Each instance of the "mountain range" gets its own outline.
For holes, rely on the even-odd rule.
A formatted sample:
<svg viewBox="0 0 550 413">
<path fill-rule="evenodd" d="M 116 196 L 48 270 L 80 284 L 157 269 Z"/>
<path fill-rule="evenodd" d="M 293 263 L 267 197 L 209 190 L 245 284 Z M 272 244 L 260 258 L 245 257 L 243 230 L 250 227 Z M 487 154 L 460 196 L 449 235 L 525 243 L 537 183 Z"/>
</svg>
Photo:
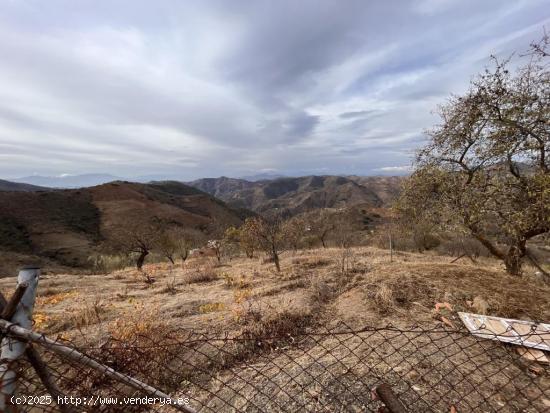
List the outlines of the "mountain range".
<svg viewBox="0 0 550 413">
<path fill-rule="evenodd" d="M 65 189 L 89 187 L 115 181 L 128 181 L 144 183 L 153 181 L 178 180 L 175 175 L 171 176 L 158 174 L 137 176 L 133 177 L 124 177 L 107 174 L 90 174 L 79 174 L 73 175 L 69 174 L 65 174 L 57 176 L 51 176 L 33 175 L 11 179 L 11 183 L 18 183 L 51 188 Z M 262 173 L 243 177 L 238 179 L 246 180 L 252 182 L 264 180 L 271 180 L 283 177 L 283 175 L 268 173 Z M 2 190 L 2 184 L 0 179 L 0 190 Z"/>
<path fill-rule="evenodd" d="M 398 195 L 402 177 L 328 176 L 283 177 L 269 180 L 250 181 L 236 178 L 205 178 L 186 183 L 175 181 L 157 181 L 146 183 L 117 181 L 76 189 L 54 189 L 28 184 L 0 181 L 0 259 L 0 275 L 12 270 L 15 260 L 19 263 L 54 263 L 65 266 L 79 267 L 86 266 L 89 256 L 111 241 L 117 230 L 136 222 L 161 221 L 170 226 L 199 230 L 209 237 L 220 237 L 219 230 L 231 225 L 239 225 L 248 216 L 255 214 L 267 215 L 276 212 L 286 217 L 323 208 L 356 208 L 363 214 L 386 207 Z M 102 175 L 106 180 L 110 175 Z M 36 181 L 50 184 L 54 182 Z"/>
<path fill-rule="evenodd" d="M 187 184 L 210 194 L 224 201 L 232 207 L 249 209 L 260 214 L 275 210 L 291 215 L 320 208 L 340 208 L 360 204 L 366 204 L 371 207 L 380 207 L 388 204 L 397 196 L 402 178 L 398 177 L 389 177 L 329 176 L 309 176 L 293 178 L 286 177 L 270 180 L 262 180 L 254 182 L 241 179 L 224 177 L 216 178 L 206 178 L 188 182 Z"/>
<path fill-rule="evenodd" d="M 240 224 L 247 215 L 246 211 L 236 210 L 208 194 L 179 182 L 155 182 L 146 184 L 117 181 L 87 188 L 43 191 L 36 192 L 22 191 L 0 192 L 0 255 L 19 254 L 40 263 L 45 259 L 64 266 L 80 267 L 85 266 L 90 255 L 128 225 L 154 220 L 164 222 L 173 227 L 193 228 L 208 234 L 214 232 L 216 228 Z M 0 260 L 0 274 L 12 269 L 4 260 Z"/>
</svg>

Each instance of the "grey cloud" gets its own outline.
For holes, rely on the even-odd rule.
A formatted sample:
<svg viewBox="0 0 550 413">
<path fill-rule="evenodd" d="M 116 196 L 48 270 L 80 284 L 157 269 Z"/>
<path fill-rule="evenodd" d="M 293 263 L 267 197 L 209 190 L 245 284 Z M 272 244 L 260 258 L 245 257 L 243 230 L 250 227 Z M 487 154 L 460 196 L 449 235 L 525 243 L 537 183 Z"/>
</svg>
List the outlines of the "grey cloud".
<svg viewBox="0 0 550 413">
<path fill-rule="evenodd" d="M 377 113 L 377 111 L 371 110 L 363 110 L 359 111 L 354 111 L 346 112 L 339 114 L 339 117 L 345 119 L 349 119 L 370 117 L 373 114 Z"/>
<path fill-rule="evenodd" d="M 463 91 L 472 75 L 482 69 L 490 53 L 503 54 L 526 47 L 550 20 L 550 13 L 543 0 L 499 1 L 450 0 L 443 3 L 432 0 L 382 2 L 313 0 L 272 2 L 265 0 L 187 2 L 160 0 L 153 5 L 145 1 L 107 1 L 31 0 L 4 3 L 0 24 L 0 176 L 11 177 L 43 171 L 48 174 L 102 172 L 125 176 L 152 174 L 181 175 L 182 179 L 220 174 L 237 176 L 270 167 L 286 174 L 323 170 L 329 173 L 359 173 L 408 164 L 413 150 L 423 143 L 422 131 L 438 120 L 429 112 L 448 95 Z M 36 150 L 48 156 L 37 157 Z"/>
</svg>

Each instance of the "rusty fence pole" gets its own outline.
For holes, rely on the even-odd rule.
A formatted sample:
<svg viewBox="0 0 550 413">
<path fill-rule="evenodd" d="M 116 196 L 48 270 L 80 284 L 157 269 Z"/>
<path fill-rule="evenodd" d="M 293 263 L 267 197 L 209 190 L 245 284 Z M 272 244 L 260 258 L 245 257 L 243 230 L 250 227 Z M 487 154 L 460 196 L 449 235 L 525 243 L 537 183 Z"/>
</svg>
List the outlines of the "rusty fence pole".
<svg viewBox="0 0 550 413">
<path fill-rule="evenodd" d="M 35 267 L 25 267 L 19 271 L 17 288 L 13 298 L 9 301 L 4 309 L 5 312 L 13 313 L 11 320 L 13 323 L 27 329 L 32 328 L 32 314 L 35 301 L 36 292 L 38 281 L 40 274 L 40 269 Z M 11 398 L 15 392 L 17 375 L 15 367 L 17 360 L 25 354 L 27 343 L 11 336 L 5 335 L 2 339 L 0 346 L 1 350 L 0 355 L 0 412 L 6 412 L 11 404 Z"/>
<path fill-rule="evenodd" d="M 2 300 L 6 302 L 1 312 L 0 318 L 7 320 L 11 320 L 15 313 L 18 305 L 22 298 L 27 288 L 27 284 L 19 284 L 16 289 L 9 301 Z"/>
<path fill-rule="evenodd" d="M 389 413 L 407 413 L 407 410 L 404 406 L 399 400 L 396 395 L 391 388 L 387 383 L 382 383 L 374 389 L 376 395 L 384 404 L 386 408 Z"/>
</svg>

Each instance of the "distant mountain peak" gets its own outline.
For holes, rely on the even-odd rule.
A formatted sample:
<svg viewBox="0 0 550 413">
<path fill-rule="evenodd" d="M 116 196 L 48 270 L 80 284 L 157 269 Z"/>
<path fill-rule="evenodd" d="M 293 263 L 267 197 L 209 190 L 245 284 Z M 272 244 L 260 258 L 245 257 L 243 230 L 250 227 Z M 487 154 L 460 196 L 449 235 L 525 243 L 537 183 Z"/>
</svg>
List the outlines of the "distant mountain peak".
<svg viewBox="0 0 550 413">
<path fill-rule="evenodd" d="M 311 175 L 299 177 L 278 177 L 274 179 L 256 181 L 224 177 L 199 179 L 188 184 L 223 200 L 233 207 L 250 209 L 259 213 L 265 213 L 275 209 L 284 210 L 291 215 L 319 208 L 326 208 L 350 206 L 360 204 L 365 204 L 378 207 L 385 204 L 393 199 L 399 191 L 401 177 L 350 177 L 330 175 Z"/>
<path fill-rule="evenodd" d="M 266 172 L 262 173 L 245 176 L 238 178 L 239 179 L 246 180 L 252 182 L 254 182 L 266 180 L 271 180 L 280 178 L 285 177 L 285 175 L 273 173 L 271 172 Z"/>
<path fill-rule="evenodd" d="M 56 176 L 49 176 L 33 175 L 15 179 L 13 181 L 15 182 L 51 188 L 76 188 L 89 187 L 123 179 L 123 178 L 108 174 L 100 174 L 88 173 L 86 174 L 73 175 L 71 174 L 63 174 Z"/>
</svg>

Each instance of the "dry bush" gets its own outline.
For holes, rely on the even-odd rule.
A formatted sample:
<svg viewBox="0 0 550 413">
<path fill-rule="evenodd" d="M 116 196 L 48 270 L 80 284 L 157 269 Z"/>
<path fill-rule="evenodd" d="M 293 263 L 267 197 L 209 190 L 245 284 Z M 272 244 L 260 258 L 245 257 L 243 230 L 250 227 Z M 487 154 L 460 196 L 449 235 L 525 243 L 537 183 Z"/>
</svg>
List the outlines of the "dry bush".
<svg viewBox="0 0 550 413">
<path fill-rule="evenodd" d="M 139 378 L 147 379 L 149 384 L 164 386 L 169 389 L 174 389 L 184 378 L 188 372 L 185 368 L 178 368 L 174 364 L 175 355 L 182 351 L 179 346 L 183 341 L 171 327 L 157 307 L 153 306 L 147 308 L 142 305 L 137 305 L 107 325 L 107 338 L 100 350 L 103 359 L 110 359 L 110 365 L 118 371 Z M 160 349 L 152 347 L 159 345 L 166 346 Z M 169 364 L 174 369 L 166 369 Z M 182 375 L 180 376 L 174 373 L 176 371 Z"/>
<path fill-rule="evenodd" d="M 61 287 L 51 287 L 49 286 L 45 288 L 41 288 L 38 292 L 37 298 L 52 296 L 60 294 L 64 294 L 65 288 Z"/>
<path fill-rule="evenodd" d="M 153 335 L 156 331 L 161 332 L 166 325 L 163 321 L 162 315 L 156 307 L 145 308 L 142 304 L 136 304 L 132 309 L 127 310 L 116 319 L 109 323 L 108 330 L 109 338 L 117 342 L 139 344 L 141 337 L 145 337 Z"/>
<path fill-rule="evenodd" d="M 247 276 L 243 274 L 237 276 L 237 275 L 230 274 L 224 271 L 222 274 L 226 288 L 231 288 L 244 289 L 250 287 L 250 282 Z"/>
<path fill-rule="evenodd" d="M 195 270 L 190 273 L 186 274 L 183 281 L 187 284 L 198 283 L 206 283 L 211 282 L 216 280 L 220 277 L 217 272 L 213 266 L 206 266 Z"/>
<path fill-rule="evenodd" d="M 374 301 L 376 305 L 377 309 L 380 313 L 389 313 L 393 308 L 395 304 L 394 297 L 394 293 L 391 287 L 385 283 L 381 283 L 378 287 L 374 294 Z"/>
<path fill-rule="evenodd" d="M 421 252 L 434 249 L 440 245 L 441 241 L 435 234 L 423 234 L 421 235 L 408 233 L 404 231 L 396 231 L 392 233 L 392 244 L 395 251 Z M 377 248 L 388 250 L 390 245 L 389 230 L 382 228 L 375 231 L 368 240 L 368 244 Z"/>
<path fill-rule="evenodd" d="M 303 332 L 307 326 L 311 324 L 312 314 L 309 309 L 305 310 L 290 309 L 286 306 L 278 306 L 277 308 L 270 306 L 264 308 L 251 306 L 242 316 L 239 322 L 243 327 L 239 335 L 240 340 L 231 343 L 232 348 L 222 356 L 218 362 L 220 368 L 225 369 L 230 367 L 264 351 L 270 351 L 278 348 L 283 345 L 287 345 L 292 342 L 293 337 Z"/>
<path fill-rule="evenodd" d="M 89 334 L 83 334 L 84 341 L 90 345 L 87 351 L 88 356 L 102 360 L 115 370 L 146 382 L 153 386 L 162 388 L 170 392 L 176 390 L 191 374 L 189 367 L 180 363 L 186 350 L 184 343 L 184 339 L 171 329 L 156 307 L 146 308 L 137 304 L 136 306 L 105 326 L 104 334 L 91 340 Z M 87 371 L 84 376 L 82 368 L 64 370 L 62 390 L 68 393 L 76 391 L 85 392 L 92 394 L 109 394 L 112 389 L 112 381 L 99 371 Z M 126 412 L 126 408 L 115 409 L 111 411 Z"/>
<path fill-rule="evenodd" d="M 222 352 L 210 345 L 204 345 L 199 352 L 199 357 L 205 356 L 204 364 L 210 372 L 225 370 L 241 364 L 245 361 L 263 352 L 271 351 L 293 342 L 293 337 L 301 333 L 311 324 L 312 314 L 309 309 L 293 309 L 286 305 L 281 305 L 277 307 L 262 305 L 255 301 L 250 293 L 243 290 L 236 292 L 236 301 L 243 300 L 239 304 L 237 324 L 243 326 L 234 335 L 231 340 L 224 342 Z M 236 315 L 236 307 L 232 310 Z"/>
<path fill-rule="evenodd" d="M 369 285 L 365 287 L 367 294 L 367 299 L 372 305 L 372 309 L 380 314 L 387 314 L 398 308 L 403 308 L 408 309 L 413 302 L 417 302 L 435 300 L 433 287 L 424 279 L 418 276 L 409 274 L 397 277 L 375 277 L 370 279 Z"/>
<path fill-rule="evenodd" d="M 46 330 L 48 327 L 50 322 L 50 318 L 45 314 L 41 312 L 36 312 L 36 310 L 33 314 L 32 318 L 33 326 L 33 330 L 42 331 Z"/>
<path fill-rule="evenodd" d="M 321 256 L 314 256 L 310 257 L 302 257 L 293 259 L 291 263 L 299 265 L 302 267 L 308 269 L 313 269 L 330 265 L 333 262 L 329 259 L 325 258 Z"/>
<path fill-rule="evenodd" d="M 93 272 L 97 274 L 106 274 L 132 266 L 134 262 L 133 258 L 129 255 L 117 254 L 118 255 L 100 254 L 94 254 L 87 259 L 91 266 Z"/>
<path fill-rule="evenodd" d="M 162 293 L 166 293 L 171 294 L 173 295 L 177 293 L 177 287 L 176 276 L 171 276 L 164 287 L 160 292 Z"/>
<path fill-rule="evenodd" d="M 313 308 L 318 308 L 324 305 L 328 302 L 333 298 L 335 293 L 334 288 L 329 285 L 326 281 L 322 279 L 317 278 L 312 281 L 310 288 L 310 295 L 309 299 L 310 303 Z"/>
<path fill-rule="evenodd" d="M 302 332 L 310 323 L 312 316 L 311 311 L 295 311 L 283 308 L 271 308 L 270 310 L 258 315 L 258 313 L 253 314 L 245 320 L 246 326 L 241 333 L 246 337 L 258 340 L 273 338 L 277 338 L 282 339 L 291 337 Z"/>
<path fill-rule="evenodd" d="M 107 311 L 107 305 L 99 298 L 95 298 L 94 300 L 86 301 L 81 306 L 69 308 L 66 316 L 60 318 L 52 319 L 48 326 L 49 332 L 59 332 L 72 329 L 82 329 L 102 322 L 102 317 Z"/>
<path fill-rule="evenodd" d="M 274 287 L 270 287 L 259 289 L 254 295 L 256 298 L 273 296 L 281 293 L 287 291 L 292 291 L 298 289 L 309 287 L 310 285 L 308 282 L 301 278 L 299 279 L 292 279 L 291 281 Z"/>
<path fill-rule="evenodd" d="M 355 263 L 352 268 L 348 269 L 348 273 L 353 274 L 365 274 L 371 271 L 372 267 L 365 263 L 358 262 L 360 263 Z"/>
<path fill-rule="evenodd" d="M 234 290 L 234 303 L 233 312 L 236 321 L 244 327 L 241 333 L 244 337 L 261 339 L 267 337 L 287 337 L 302 331 L 305 326 L 311 321 L 312 315 L 312 311 L 310 306 L 302 307 L 298 309 L 293 309 L 289 303 L 279 303 L 275 305 L 266 304 L 259 301 L 257 296 L 253 295 L 252 289 Z"/>
</svg>

